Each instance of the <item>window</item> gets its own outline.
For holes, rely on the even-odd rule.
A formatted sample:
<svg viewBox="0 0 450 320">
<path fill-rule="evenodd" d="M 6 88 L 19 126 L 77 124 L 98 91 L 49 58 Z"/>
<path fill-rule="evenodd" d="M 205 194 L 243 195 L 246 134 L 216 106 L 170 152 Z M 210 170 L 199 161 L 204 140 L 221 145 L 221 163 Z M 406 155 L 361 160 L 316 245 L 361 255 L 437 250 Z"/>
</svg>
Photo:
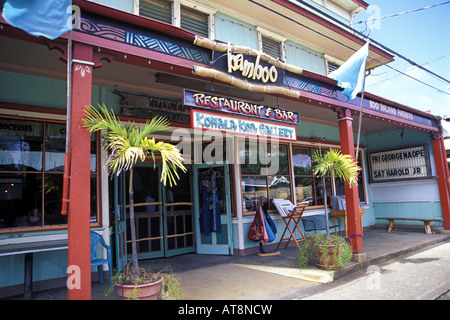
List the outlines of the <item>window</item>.
<svg viewBox="0 0 450 320">
<path fill-rule="evenodd" d="M 307 204 L 310 206 L 324 205 L 324 183 L 326 190 L 327 196 L 332 196 L 331 183 L 331 178 L 327 176 L 323 178 L 314 176 L 313 171 L 312 154 L 318 150 L 317 148 L 304 147 L 300 146 L 293 146 L 293 165 L 295 184 L 294 188 L 296 195 L 297 203 L 302 203 Z M 326 152 L 325 148 L 320 151 Z"/>
<path fill-rule="evenodd" d="M 139 14 L 143 16 L 171 24 L 172 22 L 172 2 L 165 0 L 139 0 Z"/>
<path fill-rule="evenodd" d="M 190 8 L 185 6 L 181 6 L 180 15 L 181 13 L 180 22 L 180 27 L 184 29 L 188 30 L 198 35 L 208 38 L 209 34 L 209 25 L 208 21 L 209 15 Z"/>
<path fill-rule="evenodd" d="M 138 14 L 144 16 L 180 27 L 201 36 L 208 38 L 214 38 L 214 16 L 215 10 L 213 10 L 196 2 L 188 0 L 139 0 L 139 7 L 137 11 Z"/>
<path fill-rule="evenodd" d="M 364 181 L 364 170 L 361 170 L 359 175 L 358 176 L 358 183 L 359 201 L 361 202 L 365 202 Z M 343 180 L 338 178 L 336 178 L 334 182 L 335 184 L 336 196 L 345 195 L 344 184 Z M 363 168 L 361 161 L 362 157 L 363 156 L 361 150 L 359 153 L 357 165 L 362 168 Z"/>
<path fill-rule="evenodd" d="M 65 146 L 65 124 L 50 122 L 0 118 L 0 232 L 4 229 L 24 227 L 46 227 L 67 224 L 67 217 L 60 214 L 62 197 L 62 188 Z M 91 138 L 91 222 L 97 222 L 97 174 L 96 139 L 94 134 Z"/>
<path fill-rule="evenodd" d="M 329 75 L 332 72 L 338 69 L 344 62 L 340 60 L 326 54 L 324 54 L 324 57 L 326 65 L 326 70 L 327 74 L 325 75 Z"/>
<path fill-rule="evenodd" d="M 284 42 L 287 39 L 276 34 L 264 29 L 260 27 L 257 27 L 259 43 L 259 50 L 260 50 L 274 58 L 278 58 L 280 60 L 285 61 L 285 55 Z"/>
<path fill-rule="evenodd" d="M 328 151 L 328 147 L 323 148 L 296 145 L 292 144 L 292 153 L 289 152 L 289 144 L 249 140 L 239 140 L 239 160 L 241 179 L 242 205 L 244 214 L 253 214 L 261 203 L 271 210 L 275 209 L 272 203 L 272 199 L 285 199 L 293 202 L 306 204 L 311 208 L 323 207 L 325 191 L 327 195 L 327 204 L 330 205 L 329 197 L 333 196 L 333 189 L 336 195 L 345 195 L 343 181 L 337 178 L 333 181 L 331 176 L 319 177 L 314 175 L 313 170 L 312 155 L 317 151 L 324 153 Z M 361 202 L 365 202 L 364 177 L 361 173 L 358 180 L 359 197 Z M 362 160 L 362 151 L 358 158 Z"/>
<path fill-rule="evenodd" d="M 327 74 L 329 74 L 338 69 L 339 67 L 340 66 L 336 64 L 329 61 L 327 63 Z"/>
<path fill-rule="evenodd" d="M 273 39 L 263 36 L 262 37 L 262 48 L 263 52 L 264 52 L 275 58 L 277 58 L 281 60 L 283 59 L 282 50 L 282 46 L 281 42 L 273 40 Z"/>
<path fill-rule="evenodd" d="M 239 141 L 240 159 L 241 178 L 243 207 L 243 212 L 252 212 L 256 211 L 258 204 L 266 205 L 269 210 L 274 208 L 272 202 L 273 199 L 292 199 L 291 190 L 291 182 L 289 166 L 288 145 L 282 144 L 275 144 L 256 141 L 242 140 Z"/>
</svg>

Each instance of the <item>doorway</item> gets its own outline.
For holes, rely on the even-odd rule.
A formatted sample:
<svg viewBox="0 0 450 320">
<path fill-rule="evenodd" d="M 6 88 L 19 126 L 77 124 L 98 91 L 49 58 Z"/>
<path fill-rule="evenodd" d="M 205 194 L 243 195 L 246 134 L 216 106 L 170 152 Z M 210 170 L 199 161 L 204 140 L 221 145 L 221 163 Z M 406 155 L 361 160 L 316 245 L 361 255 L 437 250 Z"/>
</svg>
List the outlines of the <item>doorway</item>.
<svg viewBox="0 0 450 320">
<path fill-rule="evenodd" d="M 177 171 L 179 178 L 175 186 L 165 186 L 161 181 L 161 164 L 145 163 L 139 163 L 133 169 L 133 183 L 136 236 L 138 259 L 146 259 L 166 257 L 187 253 L 196 252 L 200 254 L 232 254 L 231 202 L 230 197 L 229 172 L 228 165 L 210 165 L 202 164 L 186 165 L 187 172 Z M 122 174 L 114 179 L 114 196 L 116 240 L 116 257 L 117 269 L 121 270 L 131 256 L 131 238 L 129 216 L 128 196 L 129 172 Z M 205 233 L 204 224 L 200 222 L 204 215 L 205 210 L 201 203 L 206 203 L 207 190 L 203 187 L 209 183 L 209 191 L 215 189 L 216 198 L 211 198 L 213 203 L 217 204 L 217 218 L 216 225 L 220 229 L 212 229 Z M 214 181 L 210 180 L 214 175 Z"/>
<path fill-rule="evenodd" d="M 200 254 L 208 254 L 233 255 L 232 232 L 231 209 L 229 174 L 229 166 L 226 164 L 216 164 L 212 165 L 202 164 L 194 166 L 194 200 L 197 205 L 194 207 L 196 227 L 196 243 L 197 247 L 196 252 Z"/>
</svg>

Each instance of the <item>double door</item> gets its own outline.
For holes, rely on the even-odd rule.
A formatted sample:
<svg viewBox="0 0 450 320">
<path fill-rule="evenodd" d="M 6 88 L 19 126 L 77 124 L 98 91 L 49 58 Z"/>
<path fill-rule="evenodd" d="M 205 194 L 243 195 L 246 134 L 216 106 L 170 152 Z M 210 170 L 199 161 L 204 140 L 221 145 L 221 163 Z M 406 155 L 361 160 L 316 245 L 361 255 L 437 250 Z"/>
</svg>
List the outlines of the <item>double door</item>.
<svg viewBox="0 0 450 320">
<path fill-rule="evenodd" d="M 160 177 L 161 168 L 159 164 L 142 163 L 134 167 L 133 176 L 134 206 L 138 259 L 145 259 L 167 257 L 185 253 L 193 252 L 209 254 L 230 254 L 232 248 L 231 241 L 231 223 L 228 166 L 222 165 L 207 166 L 203 165 L 196 165 L 188 166 L 185 173 L 178 171 L 180 177 L 175 186 L 164 186 Z M 116 252 L 116 259 L 117 269 L 121 269 L 126 263 L 131 253 L 131 236 L 129 219 L 128 188 L 129 172 L 115 178 L 114 184 Z M 215 224 L 221 227 L 204 233 L 202 221 L 212 222 L 205 218 L 201 204 L 203 200 L 204 207 L 206 202 L 216 204 L 219 211 L 216 217 L 220 218 Z M 209 181 L 211 187 L 206 191 L 205 184 Z M 216 196 L 206 199 L 214 191 Z M 207 180 L 214 175 L 215 181 Z"/>
</svg>

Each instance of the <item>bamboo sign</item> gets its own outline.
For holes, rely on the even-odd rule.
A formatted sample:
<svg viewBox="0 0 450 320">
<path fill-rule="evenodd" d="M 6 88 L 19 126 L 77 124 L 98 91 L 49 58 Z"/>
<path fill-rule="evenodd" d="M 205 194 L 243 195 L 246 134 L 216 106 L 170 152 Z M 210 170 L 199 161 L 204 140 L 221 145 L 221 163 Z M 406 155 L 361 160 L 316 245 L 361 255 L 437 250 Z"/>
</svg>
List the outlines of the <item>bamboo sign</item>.
<svg viewBox="0 0 450 320">
<path fill-rule="evenodd" d="M 239 71 L 243 77 L 250 79 L 263 81 L 261 82 L 266 83 L 269 81 L 273 83 L 277 82 L 278 76 L 278 72 L 276 67 L 272 65 L 270 68 L 267 66 L 262 66 L 260 63 L 260 54 L 257 55 L 255 62 L 251 62 L 244 58 L 243 54 L 238 54 L 234 55 L 228 49 L 227 53 L 227 57 L 228 73 L 232 73 L 234 71 Z"/>
<path fill-rule="evenodd" d="M 302 74 L 303 69 L 295 66 L 289 65 L 262 52 L 248 47 L 239 46 L 213 41 L 209 39 L 197 36 L 193 44 L 213 50 L 213 68 L 207 68 L 198 66 L 194 66 L 194 74 L 200 76 L 216 79 L 223 82 L 231 84 L 239 88 L 255 92 L 275 94 L 283 95 L 296 98 L 300 98 L 300 91 L 294 90 L 283 87 L 283 72 L 279 72 L 284 70 L 298 74 Z"/>
</svg>

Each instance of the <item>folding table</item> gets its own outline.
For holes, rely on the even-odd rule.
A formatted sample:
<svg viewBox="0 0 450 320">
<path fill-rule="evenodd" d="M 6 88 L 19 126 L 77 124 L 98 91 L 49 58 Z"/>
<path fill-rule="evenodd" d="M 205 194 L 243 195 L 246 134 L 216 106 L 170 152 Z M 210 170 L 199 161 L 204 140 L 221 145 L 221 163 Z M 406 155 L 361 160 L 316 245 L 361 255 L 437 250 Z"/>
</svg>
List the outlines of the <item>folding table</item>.
<svg viewBox="0 0 450 320">
<path fill-rule="evenodd" d="M 300 248 L 298 243 L 306 239 L 301 229 L 298 225 L 305 209 L 308 206 L 304 205 L 300 206 L 295 206 L 288 200 L 278 199 L 274 199 L 273 202 L 275 205 L 285 224 L 285 228 L 277 247 L 278 249 L 283 241 L 288 240 L 284 248 L 287 248 L 292 238 L 296 244 Z M 301 233 L 301 238 L 297 239 L 293 233 L 297 230 Z M 294 221 L 294 226 L 291 230 L 290 223 Z M 285 238 L 285 234 L 289 231 L 288 237 Z"/>
</svg>

